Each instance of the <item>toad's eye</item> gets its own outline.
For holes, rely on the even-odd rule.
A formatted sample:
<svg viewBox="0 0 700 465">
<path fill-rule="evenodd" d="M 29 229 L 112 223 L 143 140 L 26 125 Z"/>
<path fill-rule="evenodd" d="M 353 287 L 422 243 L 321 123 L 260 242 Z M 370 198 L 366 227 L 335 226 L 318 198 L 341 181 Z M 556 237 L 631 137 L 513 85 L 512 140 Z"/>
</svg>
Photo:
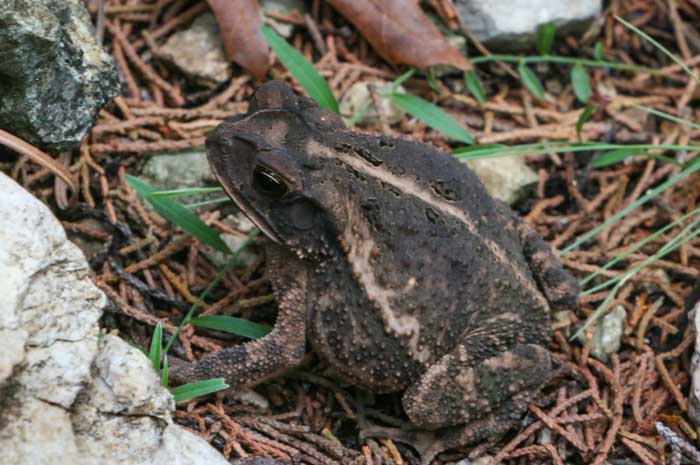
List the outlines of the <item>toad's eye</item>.
<svg viewBox="0 0 700 465">
<path fill-rule="evenodd" d="M 258 165 L 254 168 L 253 175 L 253 182 L 255 189 L 259 191 L 262 194 L 273 199 L 281 199 L 289 192 L 289 188 L 286 182 L 282 179 L 280 175 L 266 166 Z"/>
</svg>

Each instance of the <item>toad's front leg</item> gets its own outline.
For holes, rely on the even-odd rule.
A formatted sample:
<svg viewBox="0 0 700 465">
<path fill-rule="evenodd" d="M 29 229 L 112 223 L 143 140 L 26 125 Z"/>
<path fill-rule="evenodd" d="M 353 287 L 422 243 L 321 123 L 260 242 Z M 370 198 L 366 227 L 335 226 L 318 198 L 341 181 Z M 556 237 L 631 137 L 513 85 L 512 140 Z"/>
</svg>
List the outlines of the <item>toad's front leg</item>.
<svg viewBox="0 0 700 465">
<path fill-rule="evenodd" d="M 268 264 L 268 272 L 272 281 L 279 310 L 276 324 L 272 331 L 263 338 L 237 346 L 227 348 L 208 354 L 195 363 L 178 362 L 170 367 L 169 376 L 174 384 L 180 384 L 213 378 L 222 377 L 232 387 L 253 385 L 272 377 L 299 364 L 305 355 L 306 330 L 306 293 L 307 273 L 301 263 L 295 273 L 290 273 L 290 264 L 298 259 L 277 247 L 269 247 L 267 256 Z"/>
</svg>

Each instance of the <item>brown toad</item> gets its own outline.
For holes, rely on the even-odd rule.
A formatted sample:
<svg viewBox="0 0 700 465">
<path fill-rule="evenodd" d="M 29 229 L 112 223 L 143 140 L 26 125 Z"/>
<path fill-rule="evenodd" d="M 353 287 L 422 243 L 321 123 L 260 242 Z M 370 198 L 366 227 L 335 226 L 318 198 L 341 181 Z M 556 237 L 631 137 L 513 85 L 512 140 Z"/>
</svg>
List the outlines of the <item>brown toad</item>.
<svg viewBox="0 0 700 465">
<path fill-rule="evenodd" d="M 550 306 L 573 306 L 577 295 L 577 284 L 561 267 L 546 244 L 502 203 L 490 197 L 476 176 L 455 158 L 430 146 L 406 140 L 351 133 L 337 115 L 318 108 L 311 100 L 295 96 L 287 85 L 273 80 L 258 88 L 247 114 L 227 120 L 207 137 L 208 160 L 225 191 L 267 237 L 268 271 L 279 306 L 278 322 L 267 337 L 206 355 L 196 363 L 175 368 L 175 378 L 188 381 L 223 376 L 230 385 L 253 385 L 301 362 L 307 344 L 348 382 L 378 393 L 403 391 L 403 405 L 410 422 L 434 439 L 422 451 L 424 464 L 442 450 L 498 433 L 514 425 L 542 386 L 551 379 L 555 362 L 546 348 L 550 341 Z"/>
</svg>

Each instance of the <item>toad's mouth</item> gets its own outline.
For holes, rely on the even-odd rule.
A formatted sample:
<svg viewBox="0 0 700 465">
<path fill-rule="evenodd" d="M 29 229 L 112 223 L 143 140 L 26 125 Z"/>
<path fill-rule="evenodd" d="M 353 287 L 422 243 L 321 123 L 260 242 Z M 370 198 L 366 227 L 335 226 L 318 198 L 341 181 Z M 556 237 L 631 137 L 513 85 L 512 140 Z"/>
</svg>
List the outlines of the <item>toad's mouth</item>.
<svg viewBox="0 0 700 465">
<path fill-rule="evenodd" d="M 242 195 L 234 189 L 227 187 L 228 183 L 224 183 L 215 168 L 214 171 L 215 177 L 226 193 L 234 202 L 241 211 L 270 239 L 278 244 L 282 244 L 282 240 L 265 219 L 263 216 L 256 212 L 254 208 L 244 199 Z"/>
</svg>

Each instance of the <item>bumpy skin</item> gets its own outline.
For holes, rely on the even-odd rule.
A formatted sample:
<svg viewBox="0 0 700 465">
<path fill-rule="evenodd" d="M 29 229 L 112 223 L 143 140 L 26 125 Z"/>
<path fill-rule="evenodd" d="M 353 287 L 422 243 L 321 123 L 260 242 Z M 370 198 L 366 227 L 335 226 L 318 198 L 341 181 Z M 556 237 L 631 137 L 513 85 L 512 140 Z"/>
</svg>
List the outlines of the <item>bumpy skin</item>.
<svg viewBox="0 0 700 465">
<path fill-rule="evenodd" d="M 550 307 L 575 305 L 577 284 L 560 266 L 545 243 L 502 204 L 489 196 L 476 176 L 453 157 L 430 146 L 410 141 L 349 132 L 337 116 L 316 107 L 310 100 L 295 96 L 286 84 L 272 81 L 259 88 L 246 115 L 228 120 L 211 133 L 206 143 L 210 162 L 223 188 L 269 238 L 270 274 L 281 310 L 274 331 L 263 340 L 209 354 L 196 364 L 176 367 L 175 377 L 181 381 L 223 376 L 233 385 L 254 384 L 298 362 L 304 353 L 306 340 L 347 381 L 378 393 L 404 391 L 403 402 L 408 417 L 419 429 L 432 430 L 434 441 L 422 449 L 425 464 L 442 449 L 473 441 L 510 427 L 553 373 L 553 363 L 548 351 Z M 270 189 L 269 176 L 261 175 L 261 170 L 283 185 L 282 191 Z"/>
</svg>

